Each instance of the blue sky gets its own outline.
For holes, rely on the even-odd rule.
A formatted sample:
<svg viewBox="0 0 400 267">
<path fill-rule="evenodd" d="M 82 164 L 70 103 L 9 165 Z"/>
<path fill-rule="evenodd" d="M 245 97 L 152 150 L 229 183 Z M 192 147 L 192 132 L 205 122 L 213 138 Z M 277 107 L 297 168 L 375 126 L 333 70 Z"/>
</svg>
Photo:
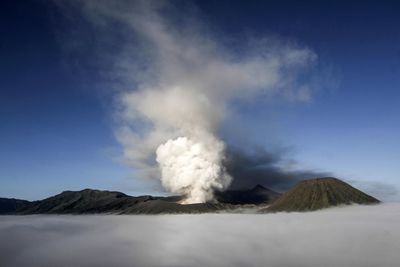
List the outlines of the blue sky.
<svg viewBox="0 0 400 267">
<path fill-rule="evenodd" d="M 281 103 L 268 106 L 259 105 L 242 111 L 257 141 L 266 146 L 272 143 L 290 147 L 292 151 L 291 157 L 303 168 L 329 172 L 337 176 L 356 181 L 354 185 L 366 188 L 379 187 L 390 195 L 388 199 L 399 201 L 400 197 L 396 190 L 400 185 L 398 161 L 400 154 L 400 122 L 398 118 L 400 111 L 400 5 L 394 1 L 348 1 L 344 2 L 314 1 L 267 1 L 195 1 L 202 18 L 228 38 L 241 38 L 247 34 L 280 36 L 310 48 L 318 55 L 319 65 L 330 74 L 327 78 L 332 85 L 317 92 L 310 103 Z M 101 80 L 101 72 L 81 72 L 81 68 L 66 50 L 63 37 L 59 30 L 63 27 L 55 17 L 57 13 L 53 5 L 44 1 L 7 1 L 0 4 L 0 75 L 0 196 L 30 199 L 39 199 L 66 190 L 76 190 L 89 187 L 93 188 L 123 191 L 132 194 L 154 193 L 157 187 L 154 182 L 147 182 L 137 177 L 134 171 L 119 161 L 121 147 L 115 139 L 110 95 L 97 88 Z"/>
</svg>

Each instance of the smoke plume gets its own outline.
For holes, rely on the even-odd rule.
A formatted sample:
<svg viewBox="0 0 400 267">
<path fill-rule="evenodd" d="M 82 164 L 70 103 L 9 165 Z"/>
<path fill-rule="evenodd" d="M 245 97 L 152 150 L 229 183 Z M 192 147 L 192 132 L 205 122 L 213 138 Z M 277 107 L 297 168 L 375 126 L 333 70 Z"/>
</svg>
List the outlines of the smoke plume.
<svg viewBox="0 0 400 267">
<path fill-rule="evenodd" d="M 167 191 L 186 195 L 185 203 L 205 202 L 213 199 L 213 191 L 226 189 L 232 180 L 226 169 L 226 145 L 219 135 L 224 120 L 231 115 L 232 103 L 237 102 L 250 103 L 254 98 L 264 97 L 283 96 L 292 100 L 309 101 L 313 89 L 299 77 L 316 62 L 316 55 L 308 49 L 279 39 L 262 37 L 242 39 L 234 43 L 227 38 L 219 37 L 217 32 L 209 30 L 208 26 L 192 17 L 197 14 L 194 7 L 177 7 L 172 2 L 134 1 L 83 1 L 78 4 L 80 10 L 96 30 L 108 38 L 107 43 L 114 43 L 112 51 L 104 51 L 113 54 L 111 62 L 116 86 L 121 90 L 118 99 L 120 123 L 118 138 L 124 148 L 125 159 L 143 174 L 153 177 L 161 177 L 161 182 Z"/>
</svg>

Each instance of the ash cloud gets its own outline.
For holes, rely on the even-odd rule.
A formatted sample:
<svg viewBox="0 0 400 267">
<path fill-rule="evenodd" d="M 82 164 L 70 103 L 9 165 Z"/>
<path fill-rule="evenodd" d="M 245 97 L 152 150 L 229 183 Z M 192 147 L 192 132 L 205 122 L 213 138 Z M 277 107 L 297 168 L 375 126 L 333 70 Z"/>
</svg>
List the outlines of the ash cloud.
<svg viewBox="0 0 400 267">
<path fill-rule="evenodd" d="M 236 189 L 241 189 L 250 188 L 257 184 L 260 184 L 274 190 L 284 192 L 301 180 L 321 177 L 332 176 L 332 173 L 312 170 L 292 170 L 282 166 L 286 159 L 288 153 L 284 150 L 273 152 L 267 152 L 264 148 L 260 147 L 245 150 L 243 149 L 231 147 L 228 151 L 227 170 L 230 175 L 235 178 L 231 184 L 231 188 Z"/>
<path fill-rule="evenodd" d="M 225 190 L 233 180 L 246 175 L 255 181 L 264 173 L 270 182 L 278 183 L 277 179 L 283 179 L 282 184 L 288 183 L 288 175 L 294 175 L 272 166 L 242 170 L 237 165 L 227 170 L 227 146 L 220 134 L 223 123 L 232 113 L 230 104 L 240 102 L 251 105 L 256 98 L 267 98 L 282 97 L 292 101 L 306 102 L 311 100 L 314 88 L 307 78 L 317 63 L 317 55 L 309 48 L 276 38 L 261 36 L 239 40 L 237 44 L 228 43 L 223 38 L 217 37 L 220 33 L 210 30 L 211 26 L 201 22 L 194 6 L 182 2 L 152 1 L 76 1 L 68 7 L 74 9 L 92 26 L 98 43 L 105 43 L 103 50 L 109 66 L 108 72 L 119 93 L 117 98 L 118 122 L 117 138 L 123 146 L 125 160 L 143 175 L 158 179 L 166 190 L 186 196 L 185 203 L 205 202 L 213 199 L 214 190 Z M 296 176 L 306 174 L 297 172 Z M 236 157 L 236 161 L 244 160 Z"/>
<path fill-rule="evenodd" d="M 400 261 L 400 227 L 400 205 L 396 203 L 370 206 L 357 206 L 327 209 L 322 211 L 302 213 L 251 214 L 162 215 L 152 216 L 1 216 L 0 225 L 0 265 L 17 267 L 28 266 L 78 266 L 131 266 L 145 267 L 150 266 L 192 267 L 203 266 L 237 266 L 332 267 L 341 266 L 362 267 L 369 266 L 396 267 Z"/>
</svg>

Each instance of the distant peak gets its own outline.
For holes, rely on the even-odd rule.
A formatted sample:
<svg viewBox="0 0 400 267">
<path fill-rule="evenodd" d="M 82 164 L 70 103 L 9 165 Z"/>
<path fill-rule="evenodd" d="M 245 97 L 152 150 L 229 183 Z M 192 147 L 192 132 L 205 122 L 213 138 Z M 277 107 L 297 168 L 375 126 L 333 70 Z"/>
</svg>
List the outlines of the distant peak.
<svg viewBox="0 0 400 267">
<path fill-rule="evenodd" d="M 263 186 L 259 184 L 258 184 L 253 188 L 252 189 L 253 191 L 258 190 L 269 190 Z"/>
</svg>

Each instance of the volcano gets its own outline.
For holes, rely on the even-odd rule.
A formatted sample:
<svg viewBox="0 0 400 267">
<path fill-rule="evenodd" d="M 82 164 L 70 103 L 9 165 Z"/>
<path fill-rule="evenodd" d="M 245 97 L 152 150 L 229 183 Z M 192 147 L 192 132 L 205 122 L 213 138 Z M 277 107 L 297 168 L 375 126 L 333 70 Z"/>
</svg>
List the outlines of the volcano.
<svg viewBox="0 0 400 267">
<path fill-rule="evenodd" d="M 340 205 L 359 204 L 373 204 L 380 203 L 380 201 L 373 197 L 368 195 L 346 183 L 336 178 L 330 177 L 323 178 L 319 178 L 301 181 L 294 187 L 284 194 L 268 207 L 261 211 L 267 212 L 290 211 L 311 211 Z"/>
</svg>

